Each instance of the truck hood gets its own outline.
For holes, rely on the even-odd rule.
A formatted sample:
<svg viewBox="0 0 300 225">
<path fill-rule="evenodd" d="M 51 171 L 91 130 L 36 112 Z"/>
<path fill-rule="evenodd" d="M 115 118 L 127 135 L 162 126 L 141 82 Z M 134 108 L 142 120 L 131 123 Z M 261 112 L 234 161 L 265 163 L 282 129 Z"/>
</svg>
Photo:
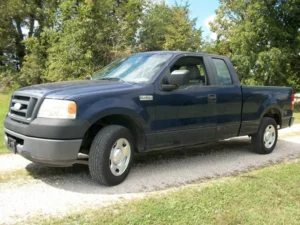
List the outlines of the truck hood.
<svg viewBox="0 0 300 225">
<path fill-rule="evenodd" d="M 134 84 L 118 81 L 94 80 L 84 80 L 82 81 L 69 81 L 50 83 L 43 84 L 30 86 L 19 89 L 16 92 L 30 93 L 31 94 L 50 97 L 51 98 L 63 99 L 69 96 L 78 95 L 86 93 L 98 92 L 105 91 L 122 90 L 127 89 L 133 86 Z"/>
</svg>

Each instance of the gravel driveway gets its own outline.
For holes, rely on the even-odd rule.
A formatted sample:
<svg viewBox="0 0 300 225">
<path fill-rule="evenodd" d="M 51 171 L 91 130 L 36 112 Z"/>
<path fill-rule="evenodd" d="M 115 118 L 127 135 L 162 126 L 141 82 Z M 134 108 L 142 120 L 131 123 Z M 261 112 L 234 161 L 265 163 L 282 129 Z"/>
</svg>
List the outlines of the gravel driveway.
<svg viewBox="0 0 300 225">
<path fill-rule="evenodd" d="M 287 161 L 300 156 L 300 138 L 289 134 L 293 132 L 300 131 L 300 125 L 295 125 L 294 127 L 280 131 L 281 138 L 278 142 L 276 149 L 271 155 L 258 155 L 251 152 L 251 145 L 248 137 L 241 137 L 205 145 L 195 148 L 183 150 L 158 152 L 149 153 L 136 156 L 134 165 L 128 178 L 121 185 L 114 187 L 105 187 L 99 186 L 91 181 L 87 166 L 76 166 L 72 168 L 50 168 L 37 165 L 30 162 L 17 155 L 6 155 L 0 156 L 0 173 L 5 173 L 14 170 L 27 170 L 37 182 L 27 182 L 25 180 L 23 185 L 16 185 L 13 180 L 7 183 L 0 184 L 0 223 L 11 223 L 21 221 L 22 219 L 40 214 L 54 215 L 63 215 L 72 211 L 78 211 L 83 207 L 91 207 L 112 204 L 122 200 L 140 197 L 144 196 L 146 192 L 164 189 L 173 186 L 178 186 L 202 179 L 220 176 L 226 176 L 238 172 L 280 161 Z"/>
</svg>

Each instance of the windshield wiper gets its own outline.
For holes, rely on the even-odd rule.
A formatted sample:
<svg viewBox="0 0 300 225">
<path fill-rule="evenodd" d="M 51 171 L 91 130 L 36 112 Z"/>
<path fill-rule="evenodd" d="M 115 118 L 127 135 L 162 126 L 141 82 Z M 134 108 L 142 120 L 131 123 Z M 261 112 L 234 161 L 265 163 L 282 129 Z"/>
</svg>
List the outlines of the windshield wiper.
<svg viewBox="0 0 300 225">
<path fill-rule="evenodd" d="M 112 77 L 103 77 L 105 78 L 101 78 L 97 80 L 110 80 L 115 81 L 113 80 L 117 81 L 120 81 L 125 82 L 122 78 Z"/>
</svg>

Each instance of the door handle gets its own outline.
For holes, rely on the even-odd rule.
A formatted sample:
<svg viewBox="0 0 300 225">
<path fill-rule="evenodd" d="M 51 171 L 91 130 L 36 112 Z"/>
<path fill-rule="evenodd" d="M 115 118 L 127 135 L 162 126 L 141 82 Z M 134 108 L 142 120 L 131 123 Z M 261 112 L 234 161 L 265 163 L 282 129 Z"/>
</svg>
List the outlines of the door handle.
<svg viewBox="0 0 300 225">
<path fill-rule="evenodd" d="M 213 103 L 217 102 L 217 98 L 215 94 L 209 94 L 208 97 L 208 101 L 211 102 L 215 102 Z"/>
</svg>

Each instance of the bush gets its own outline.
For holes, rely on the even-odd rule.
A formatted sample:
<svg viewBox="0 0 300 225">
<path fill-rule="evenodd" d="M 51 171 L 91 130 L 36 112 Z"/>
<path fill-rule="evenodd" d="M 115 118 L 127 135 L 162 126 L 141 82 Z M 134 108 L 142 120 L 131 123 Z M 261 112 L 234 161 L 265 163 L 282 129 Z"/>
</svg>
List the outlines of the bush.
<svg viewBox="0 0 300 225">
<path fill-rule="evenodd" d="M 19 74 L 15 72 L 8 70 L 7 71 L 0 73 L 0 93 L 10 93 L 12 89 L 13 90 L 16 89 L 20 87 L 18 83 Z"/>
<path fill-rule="evenodd" d="M 300 112 L 300 103 L 296 103 L 295 105 L 294 112 Z"/>
</svg>

